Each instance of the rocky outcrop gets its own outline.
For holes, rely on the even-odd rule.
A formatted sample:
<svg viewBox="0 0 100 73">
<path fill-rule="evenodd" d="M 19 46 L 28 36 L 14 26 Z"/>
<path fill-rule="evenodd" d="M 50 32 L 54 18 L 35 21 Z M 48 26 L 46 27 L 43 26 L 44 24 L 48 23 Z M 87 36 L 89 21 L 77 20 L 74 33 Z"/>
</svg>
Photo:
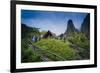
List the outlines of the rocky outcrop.
<svg viewBox="0 0 100 73">
<path fill-rule="evenodd" d="M 81 26 L 81 32 L 84 33 L 89 39 L 90 33 L 90 14 L 87 14 L 87 15 L 83 21 L 83 22 Z"/>
<path fill-rule="evenodd" d="M 72 20 L 71 19 L 68 21 L 67 28 L 67 29 L 64 34 L 65 37 L 69 36 L 75 32 L 79 32 L 78 31 L 75 27 Z"/>
<path fill-rule="evenodd" d="M 55 38 L 57 36 L 55 34 L 48 30 L 47 33 L 46 32 L 43 36 L 43 38 Z"/>
</svg>

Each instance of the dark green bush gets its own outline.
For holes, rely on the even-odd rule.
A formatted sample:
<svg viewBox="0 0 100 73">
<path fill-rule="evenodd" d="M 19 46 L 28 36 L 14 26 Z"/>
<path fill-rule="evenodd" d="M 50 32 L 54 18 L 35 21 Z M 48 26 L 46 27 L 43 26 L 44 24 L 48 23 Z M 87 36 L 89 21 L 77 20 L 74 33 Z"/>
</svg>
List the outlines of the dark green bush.
<svg viewBox="0 0 100 73">
<path fill-rule="evenodd" d="M 66 39 L 68 39 L 68 41 L 77 46 L 80 47 L 80 50 L 77 51 L 79 51 L 79 55 L 83 58 L 80 59 L 89 59 L 90 57 L 90 41 L 86 36 L 86 35 L 80 32 L 81 33 L 75 33 Z"/>
</svg>

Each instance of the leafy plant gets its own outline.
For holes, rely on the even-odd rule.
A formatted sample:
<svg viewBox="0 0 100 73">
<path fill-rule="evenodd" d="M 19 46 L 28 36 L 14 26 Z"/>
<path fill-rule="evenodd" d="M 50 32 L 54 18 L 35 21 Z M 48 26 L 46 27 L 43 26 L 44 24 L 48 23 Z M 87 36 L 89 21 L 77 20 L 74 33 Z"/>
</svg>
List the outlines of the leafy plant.
<svg viewBox="0 0 100 73">
<path fill-rule="evenodd" d="M 80 59 L 89 59 L 90 57 L 90 42 L 88 38 L 87 39 L 86 35 L 80 32 L 79 33 L 75 33 L 69 37 L 67 38 L 70 43 L 71 41 L 71 44 L 73 44 L 77 46 L 78 48 L 79 46 L 79 51 L 78 49 L 79 53 L 79 54 L 82 58 Z"/>
</svg>

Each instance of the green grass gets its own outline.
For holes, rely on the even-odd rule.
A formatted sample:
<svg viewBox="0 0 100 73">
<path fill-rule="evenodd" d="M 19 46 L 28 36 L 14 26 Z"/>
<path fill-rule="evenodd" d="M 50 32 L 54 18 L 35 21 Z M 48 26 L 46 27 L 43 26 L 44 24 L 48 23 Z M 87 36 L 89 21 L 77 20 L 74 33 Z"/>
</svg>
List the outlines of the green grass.
<svg viewBox="0 0 100 73">
<path fill-rule="evenodd" d="M 42 61 L 39 55 L 32 50 L 32 48 L 28 48 L 27 50 L 24 50 L 23 55 L 24 53 L 22 62 L 38 62 Z"/>
<path fill-rule="evenodd" d="M 87 38 L 85 34 L 81 33 L 74 33 L 73 35 L 67 38 L 71 43 L 76 44 L 76 45 L 85 49 L 89 49 L 90 47 L 89 43 L 90 45 L 89 41 L 90 42 L 88 38 Z"/>
<path fill-rule="evenodd" d="M 22 52 L 21 55 L 22 58 L 20 59 L 22 59 L 21 62 L 43 62 L 47 61 L 43 59 L 48 58 L 48 61 L 58 61 L 77 60 L 89 59 L 90 57 L 90 53 L 89 48 L 90 50 L 89 45 L 89 40 L 85 37 L 86 36 L 80 33 L 81 34 L 76 33 L 78 34 L 74 34 L 73 36 L 66 38 L 68 39 L 62 40 L 54 39 L 50 38 L 46 39 L 41 39 L 41 40 L 36 42 L 32 42 L 30 39 L 30 41 L 27 39 L 23 39 L 21 43 L 21 49 L 22 47 L 21 52 Z M 34 50 L 33 49 L 35 48 L 29 47 L 31 46 L 29 45 L 34 46 L 40 48 L 36 51 L 37 48 Z M 72 43 L 73 44 L 77 46 L 81 48 L 79 49 L 76 48 L 78 47 L 71 47 Z"/>
<path fill-rule="evenodd" d="M 66 39 L 68 40 L 68 41 L 77 46 L 83 49 L 78 50 L 79 52 L 80 57 L 81 55 L 81 59 L 89 59 L 90 57 L 90 41 L 86 36 L 85 34 L 81 33 L 75 33 Z"/>
<path fill-rule="evenodd" d="M 21 45 L 21 62 L 25 63 L 23 62 L 27 63 L 25 62 L 38 62 L 42 61 L 42 60 L 38 54 L 34 51 L 33 51 L 31 47 L 29 47 L 29 42 L 25 40 L 22 40 Z"/>
<path fill-rule="evenodd" d="M 43 39 L 35 43 L 34 44 L 34 45 L 42 49 L 50 52 L 60 56 L 67 60 L 71 60 L 76 59 L 76 51 L 72 48 L 70 48 L 68 44 L 60 40 L 52 39 Z"/>
</svg>

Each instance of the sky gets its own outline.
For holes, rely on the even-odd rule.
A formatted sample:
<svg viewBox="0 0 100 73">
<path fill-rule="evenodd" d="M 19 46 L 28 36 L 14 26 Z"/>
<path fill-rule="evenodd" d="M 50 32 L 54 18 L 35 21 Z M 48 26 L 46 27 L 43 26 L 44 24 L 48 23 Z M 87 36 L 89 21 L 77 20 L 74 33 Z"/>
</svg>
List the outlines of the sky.
<svg viewBox="0 0 100 73">
<path fill-rule="evenodd" d="M 29 10 L 21 10 L 21 23 L 25 24 L 30 27 L 32 27 L 41 28 L 38 30 L 43 31 L 48 31 L 49 30 L 57 35 L 59 35 L 63 33 L 64 33 L 67 28 L 67 23 L 70 18 L 73 22 L 74 26 L 78 29 L 80 29 L 82 23 L 87 14 L 88 13 L 84 13 L 70 12 L 60 12 L 56 11 L 58 12 L 54 11 L 43 11 Z"/>
</svg>

